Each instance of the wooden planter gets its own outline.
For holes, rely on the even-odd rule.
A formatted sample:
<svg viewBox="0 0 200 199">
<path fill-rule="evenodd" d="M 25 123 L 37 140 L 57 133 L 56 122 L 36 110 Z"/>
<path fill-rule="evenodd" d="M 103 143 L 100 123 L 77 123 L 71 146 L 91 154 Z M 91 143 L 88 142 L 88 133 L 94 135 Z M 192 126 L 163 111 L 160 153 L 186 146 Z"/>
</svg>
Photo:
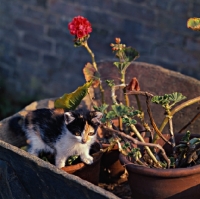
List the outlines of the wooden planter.
<svg viewBox="0 0 200 199">
<path fill-rule="evenodd" d="M 0 197 L 12 199 L 17 197 L 21 199 L 31 198 L 35 199 L 52 198 L 58 199 L 67 198 L 73 199 L 74 198 L 119 198 L 114 195 L 92 184 L 73 175 L 69 174 L 42 160 L 25 152 L 18 148 L 24 145 L 26 140 L 24 136 L 11 132 L 8 127 L 8 123 L 9 117 L 0 122 Z M 197 96 L 200 92 L 200 82 L 190 77 L 185 76 L 179 73 L 164 69 L 161 67 L 145 63 L 135 62 L 128 68 L 126 79 L 128 83 L 133 77 L 137 77 L 140 84 L 141 90 L 151 92 L 158 95 L 162 95 L 165 93 L 180 92 L 188 97 L 188 99 Z M 105 79 L 115 79 L 117 83 L 119 75 L 117 70 L 111 61 L 102 61 L 98 65 L 101 76 Z M 181 110 L 180 114 L 175 115 L 175 120 L 174 127 L 175 131 L 179 130 L 194 114 L 192 110 L 196 111 L 196 106 L 184 109 L 184 114 Z M 34 102 L 19 112 L 15 114 L 26 115 L 28 111 L 34 110 L 40 108 L 54 108 L 54 98 Z M 164 112 L 160 112 L 160 109 L 152 106 L 153 115 L 156 115 L 159 119 L 163 118 Z M 107 104 L 111 102 L 110 95 L 110 89 L 104 84 L 105 94 Z M 199 132 L 200 122 L 197 122 L 191 126 L 191 132 Z M 80 106 L 91 107 L 91 103 L 90 99 L 86 97 Z M 99 102 L 100 96 L 96 93 L 99 91 L 91 89 L 97 102 Z M 160 123 L 156 120 L 159 127 Z M 143 102 L 145 104 L 145 98 Z"/>
</svg>

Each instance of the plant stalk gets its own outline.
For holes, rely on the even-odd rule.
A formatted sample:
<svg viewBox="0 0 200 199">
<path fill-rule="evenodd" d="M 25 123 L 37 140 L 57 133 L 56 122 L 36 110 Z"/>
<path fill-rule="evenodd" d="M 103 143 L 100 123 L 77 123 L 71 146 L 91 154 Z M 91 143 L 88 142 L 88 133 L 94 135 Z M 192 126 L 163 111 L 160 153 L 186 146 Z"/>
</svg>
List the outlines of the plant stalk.
<svg viewBox="0 0 200 199">
<path fill-rule="evenodd" d="M 89 47 L 87 41 L 86 41 L 82 43 L 82 46 L 84 46 L 90 55 L 92 60 L 92 64 L 96 71 L 98 72 L 98 68 L 95 60 L 95 56 L 91 49 Z M 104 90 L 101 83 L 101 80 L 98 81 L 100 81 L 99 86 L 99 87 L 101 94 L 101 99 L 103 105 L 105 102 Z"/>
<path fill-rule="evenodd" d="M 172 116 L 177 112 L 186 107 L 198 102 L 199 100 L 200 102 L 200 96 L 197 97 L 189 100 L 188 100 L 185 102 L 184 102 L 173 109 L 171 111 L 170 116 Z M 166 116 L 161 125 L 159 129 L 160 131 L 161 133 L 168 122 L 168 120 L 167 116 Z M 156 139 L 160 138 L 158 137 L 158 135 Z"/>
</svg>

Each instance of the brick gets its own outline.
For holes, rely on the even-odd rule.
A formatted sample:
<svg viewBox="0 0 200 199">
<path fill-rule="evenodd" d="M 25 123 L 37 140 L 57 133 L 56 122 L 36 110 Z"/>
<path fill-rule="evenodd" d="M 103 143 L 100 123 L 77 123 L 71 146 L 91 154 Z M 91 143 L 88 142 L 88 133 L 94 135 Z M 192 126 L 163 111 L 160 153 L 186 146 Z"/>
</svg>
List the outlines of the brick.
<svg viewBox="0 0 200 199">
<path fill-rule="evenodd" d="M 23 19 L 16 19 L 14 23 L 16 27 L 20 30 L 21 30 L 25 31 L 39 34 L 43 34 L 44 30 L 44 29 L 43 25 L 34 23 L 30 21 L 27 21 Z"/>
<path fill-rule="evenodd" d="M 4 38 L 5 39 L 6 38 L 13 41 L 17 41 L 19 38 L 19 36 L 16 30 L 8 28 L 3 28 L 5 29 L 0 29 L 0 38 Z"/>
<path fill-rule="evenodd" d="M 191 66 L 192 65 L 196 65 L 197 63 L 196 58 L 195 60 L 192 54 L 190 54 L 184 50 L 173 46 L 160 46 L 155 50 L 156 56 L 161 58 L 169 62 L 169 63 L 180 64 L 187 64 Z"/>
<path fill-rule="evenodd" d="M 47 32 L 47 35 L 52 38 L 53 38 L 58 41 L 68 42 L 70 39 L 73 40 L 73 38 L 70 34 L 69 31 L 64 31 L 61 29 L 56 28 L 52 28 L 50 27 Z"/>
<path fill-rule="evenodd" d="M 65 2 L 59 1 L 61 0 L 55 0 L 57 1 L 53 0 L 50 0 L 49 3 L 49 9 L 53 12 L 60 14 L 65 14 L 67 12 L 68 8 L 67 3 Z"/>
<path fill-rule="evenodd" d="M 44 55 L 43 58 L 43 64 L 44 64 L 50 67 L 51 68 L 58 69 L 59 68 L 60 58 L 59 60 L 56 56 L 48 55 Z"/>
<path fill-rule="evenodd" d="M 27 7 L 24 12 L 25 12 L 25 14 L 30 20 L 34 20 L 40 23 L 42 22 L 42 23 L 46 25 L 46 24 L 50 24 L 51 25 L 56 24 L 57 20 L 57 17 L 54 15 L 48 12 L 44 12 L 43 10 L 38 10 L 38 9 L 34 7 L 35 8 L 31 7 Z"/>
<path fill-rule="evenodd" d="M 134 21 L 133 21 L 129 19 L 124 19 L 123 24 L 123 30 L 130 34 L 131 34 L 131 33 L 135 35 L 135 34 L 140 35 L 138 34 L 142 34 L 143 25 L 141 23 Z"/>
<path fill-rule="evenodd" d="M 33 50 L 20 46 L 16 46 L 15 48 L 15 52 L 17 57 L 20 58 L 27 60 L 36 62 L 37 61 L 39 60 L 39 53 L 37 51 Z"/>
<path fill-rule="evenodd" d="M 36 1 L 36 5 L 37 5 L 43 8 L 47 8 L 47 0 L 38 0 Z"/>
<path fill-rule="evenodd" d="M 155 25 L 161 29 L 166 30 L 173 32 L 181 33 L 180 32 L 180 31 L 185 33 L 189 33 L 190 31 L 187 27 L 186 25 L 188 18 L 187 16 L 180 16 L 176 18 L 171 17 L 171 15 L 163 12 L 164 13 L 159 13 L 159 15 L 157 15 L 156 21 Z"/>
<path fill-rule="evenodd" d="M 176 16 L 179 15 L 186 15 L 188 13 L 188 9 L 190 5 L 190 1 L 186 0 L 182 0 L 181 3 L 181 7 L 180 5 L 180 1 L 174 0 L 172 0 L 172 4 L 171 2 L 169 7 L 170 8 L 168 8 L 171 13 L 172 13 L 172 12 L 176 14 Z"/>
<path fill-rule="evenodd" d="M 156 9 L 167 11 L 169 6 L 172 2 L 173 0 L 164 1 L 156 0 L 156 1 L 155 5 Z"/>
<path fill-rule="evenodd" d="M 195 1 L 197 2 L 193 2 L 193 6 L 192 15 L 191 17 L 199 17 L 200 3 L 199 1 Z"/>
<path fill-rule="evenodd" d="M 79 63 L 81 63 L 79 62 L 84 63 L 80 61 L 86 60 L 84 61 L 86 62 L 91 61 L 91 58 L 87 51 L 84 47 L 75 47 L 74 48 L 73 43 L 72 41 L 71 46 L 70 45 L 66 45 L 62 43 L 57 43 L 56 48 L 56 54 L 63 57 L 67 59 L 69 63 L 70 62 L 75 63 L 75 62 Z M 81 65 L 83 65 L 82 63 Z"/>
<path fill-rule="evenodd" d="M 2 63 L 7 64 L 7 65 L 12 67 L 16 66 L 16 57 L 12 55 L 10 55 L 4 52 L 4 54 L 1 54 L 0 59 L 0 63 Z"/>
<path fill-rule="evenodd" d="M 198 40 L 194 38 L 193 39 L 189 38 L 186 40 L 186 48 L 192 51 L 199 51 L 200 41 L 200 40 Z"/>
<path fill-rule="evenodd" d="M 26 33 L 23 38 L 23 42 L 31 46 L 32 47 L 39 48 L 37 49 L 48 51 L 50 52 L 52 49 L 52 42 L 51 42 L 47 40 L 44 39 L 46 38 L 40 37 L 40 36 L 29 33 Z"/>
<path fill-rule="evenodd" d="M 141 21 L 146 20 L 151 21 L 155 20 L 155 14 L 154 10 L 148 8 L 143 6 L 138 6 L 128 3 L 127 3 L 123 1 L 120 1 L 116 4 L 115 5 L 113 9 L 112 7 L 112 11 L 117 13 L 118 14 L 125 16 L 127 16 L 129 18 L 134 19 L 134 21 L 139 19 Z"/>
<path fill-rule="evenodd" d="M 10 70 L 8 66 L 6 67 L 2 66 L 5 64 L 1 64 L 0 67 L 0 72 L 1 70 L 0 75 L 0 80 L 1 78 L 0 85 L 0 89 L 2 89 L 1 85 L 2 86 L 1 84 L 2 82 L 2 79 L 3 81 L 5 77 L 10 77 L 11 75 L 11 74 Z"/>
<path fill-rule="evenodd" d="M 94 11 L 88 12 L 85 13 L 85 17 L 93 24 L 95 25 L 97 24 L 101 25 L 105 25 L 105 26 L 109 24 L 105 23 L 106 21 L 109 22 L 109 20 L 107 14 L 106 14 L 102 12 L 98 12 L 93 10 Z"/>
</svg>

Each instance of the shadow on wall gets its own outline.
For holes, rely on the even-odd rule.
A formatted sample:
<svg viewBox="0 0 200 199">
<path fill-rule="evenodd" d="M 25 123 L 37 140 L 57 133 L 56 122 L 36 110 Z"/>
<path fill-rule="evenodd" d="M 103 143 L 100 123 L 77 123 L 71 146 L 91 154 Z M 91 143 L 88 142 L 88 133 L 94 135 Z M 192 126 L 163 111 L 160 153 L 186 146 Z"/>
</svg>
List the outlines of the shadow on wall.
<svg viewBox="0 0 200 199">
<path fill-rule="evenodd" d="M 34 100 L 27 96 L 21 97 L 20 98 L 20 99 L 12 97 L 10 97 L 14 95 L 13 94 L 11 95 L 8 90 L 7 90 L 5 85 L 5 81 L 0 77 L 0 120 L 1 120 L 11 115 L 12 115 L 17 112 L 24 108 L 27 105 Z"/>
</svg>

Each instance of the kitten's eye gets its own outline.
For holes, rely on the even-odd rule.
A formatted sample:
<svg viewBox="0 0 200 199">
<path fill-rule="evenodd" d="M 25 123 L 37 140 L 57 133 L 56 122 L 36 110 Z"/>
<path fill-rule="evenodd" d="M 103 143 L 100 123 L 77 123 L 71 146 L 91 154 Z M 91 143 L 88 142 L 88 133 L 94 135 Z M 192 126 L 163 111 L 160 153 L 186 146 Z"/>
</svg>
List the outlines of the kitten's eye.
<svg viewBox="0 0 200 199">
<path fill-rule="evenodd" d="M 94 135 L 94 132 L 89 132 L 88 135 L 90 136 Z"/>
<path fill-rule="evenodd" d="M 76 132 L 75 134 L 76 136 L 80 136 L 82 135 L 78 132 Z"/>
</svg>

